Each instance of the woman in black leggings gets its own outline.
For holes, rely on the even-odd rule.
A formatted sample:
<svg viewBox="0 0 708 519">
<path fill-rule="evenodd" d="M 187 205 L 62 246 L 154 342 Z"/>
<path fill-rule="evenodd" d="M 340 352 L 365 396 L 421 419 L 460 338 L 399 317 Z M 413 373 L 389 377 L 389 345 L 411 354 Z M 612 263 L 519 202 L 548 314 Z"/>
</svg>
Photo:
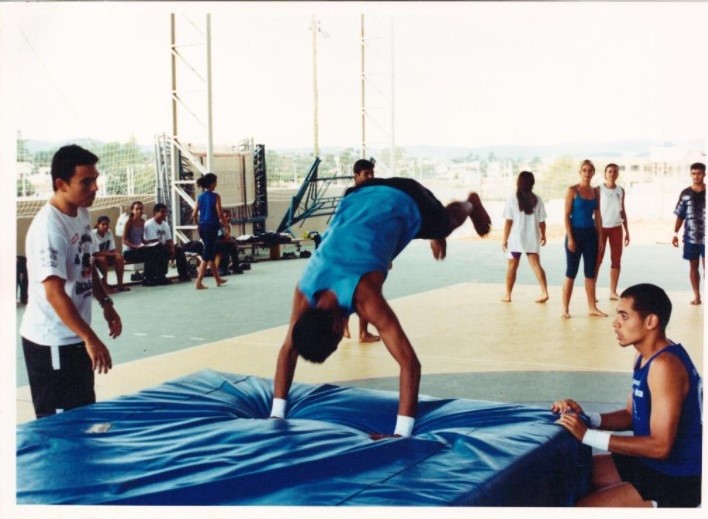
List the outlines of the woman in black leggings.
<svg viewBox="0 0 708 519">
<path fill-rule="evenodd" d="M 565 247 L 567 265 L 563 287 L 562 296 L 564 312 L 562 317 L 568 319 L 570 315 L 569 307 L 575 278 L 578 272 L 581 256 L 584 264 L 585 286 L 589 312 L 591 316 L 604 317 L 608 316 L 597 308 L 595 291 L 596 281 L 595 275 L 598 253 L 603 244 L 600 238 L 602 223 L 600 209 L 599 190 L 590 185 L 595 172 L 594 164 L 589 160 L 583 160 L 579 172 L 580 182 L 568 188 L 565 199 L 565 226 L 566 230 Z"/>
</svg>

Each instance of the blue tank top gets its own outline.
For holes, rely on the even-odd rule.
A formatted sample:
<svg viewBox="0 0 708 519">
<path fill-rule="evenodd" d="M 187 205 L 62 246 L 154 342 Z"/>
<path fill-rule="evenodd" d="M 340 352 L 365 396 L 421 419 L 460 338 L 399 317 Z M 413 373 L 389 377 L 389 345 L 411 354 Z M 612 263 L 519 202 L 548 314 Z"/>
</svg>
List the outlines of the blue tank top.
<svg viewBox="0 0 708 519">
<path fill-rule="evenodd" d="M 297 286 L 312 306 L 316 306 L 316 293 L 329 289 L 336 294 L 339 305 L 349 313 L 353 313 L 353 295 L 361 277 L 366 273 L 377 271 L 387 274 L 391 262 L 415 236 L 421 225 L 421 217 L 418 207 L 411 197 L 401 190 L 386 186 L 373 186 L 357 191 L 342 198 L 328 227 L 322 236 L 322 241 L 310 258 Z"/>
<path fill-rule="evenodd" d="M 597 207 L 597 197 L 591 200 L 588 200 L 581 197 L 579 192 L 576 191 L 576 195 L 573 199 L 570 217 L 572 227 L 581 228 L 590 228 L 595 227 L 593 216 L 595 208 Z"/>
<path fill-rule="evenodd" d="M 635 436 L 646 436 L 650 434 L 651 395 L 647 381 L 651 363 L 662 354 L 672 354 L 679 358 L 687 371 L 690 383 L 688 392 L 683 402 L 676 436 L 673 447 L 667 459 L 663 460 L 639 458 L 643 463 L 660 472 L 673 476 L 689 476 L 701 474 L 702 451 L 702 380 L 688 354 L 680 344 L 672 344 L 656 353 L 641 367 L 641 357 L 637 359 L 634 369 L 632 398 L 633 406 L 633 431 Z"/>
<path fill-rule="evenodd" d="M 144 224 L 142 225 L 134 225 L 130 227 L 127 238 L 131 243 L 136 244 L 141 244 L 143 240 L 144 228 Z M 128 245 L 124 245 L 124 251 L 129 249 Z"/>
<path fill-rule="evenodd" d="M 197 201 L 199 209 L 199 224 L 204 225 L 208 225 L 219 226 L 220 222 L 219 215 L 217 214 L 216 199 L 217 195 L 212 191 L 205 191 L 201 194 L 200 194 Z"/>
</svg>

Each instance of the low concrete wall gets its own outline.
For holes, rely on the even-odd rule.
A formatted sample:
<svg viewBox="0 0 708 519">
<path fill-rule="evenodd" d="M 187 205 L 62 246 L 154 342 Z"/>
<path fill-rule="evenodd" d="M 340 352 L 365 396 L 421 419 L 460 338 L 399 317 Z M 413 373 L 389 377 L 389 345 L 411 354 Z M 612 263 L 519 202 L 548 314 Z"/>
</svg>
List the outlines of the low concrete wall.
<svg viewBox="0 0 708 519">
<path fill-rule="evenodd" d="M 275 201 L 269 203 L 269 215 L 266 221 L 266 231 L 275 231 L 280 223 L 288 207 L 288 202 Z M 324 232 L 327 226 L 328 217 L 316 217 L 304 221 L 302 226 L 298 225 L 291 230 L 297 237 L 301 237 L 306 232 L 313 231 Z M 17 230 L 16 245 L 17 255 L 25 255 L 25 238 L 32 220 L 30 217 L 22 217 L 17 219 Z M 115 225 L 121 213 L 121 207 L 110 207 L 112 208 L 90 209 L 91 221 L 95 223 L 98 217 L 106 214 L 111 220 L 111 229 L 115 235 Z M 240 226 L 233 226 L 232 235 L 253 234 L 252 225 L 248 224 L 244 229 Z M 149 218 L 152 214 L 153 203 L 146 203 L 144 214 Z M 122 250 L 122 241 L 120 236 L 115 236 L 117 250 Z"/>
<path fill-rule="evenodd" d="M 89 209 L 91 221 L 95 224 L 99 216 L 105 215 L 110 218 L 110 228 L 115 237 L 117 250 L 122 250 L 122 242 L 121 237 L 115 235 L 115 225 L 121 213 L 121 208 L 117 206 L 115 207 L 96 209 Z M 17 226 L 16 247 L 17 255 L 25 255 L 25 238 L 33 217 L 19 217 L 17 220 Z M 145 215 L 151 215 L 154 203 L 145 203 Z"/>
</svg>

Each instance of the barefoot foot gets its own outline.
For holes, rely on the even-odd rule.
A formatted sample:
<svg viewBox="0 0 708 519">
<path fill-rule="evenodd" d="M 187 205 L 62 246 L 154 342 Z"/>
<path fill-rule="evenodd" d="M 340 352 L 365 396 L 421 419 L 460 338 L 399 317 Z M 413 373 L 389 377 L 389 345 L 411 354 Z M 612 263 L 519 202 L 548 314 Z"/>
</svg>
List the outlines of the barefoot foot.
<svg viewBox="0 0 708 519">
<path fill-rule="evenodd" d="M 540 298 L 535 300 L 536 303 L 544 303 L 548 301 L 549 300 L 549 296 L 547 295 L 545 295 L 541 297 Z"/>
<path fill-rule="evenodd" d="M 371 334 L 367 332 L 367 333 L 359 338 L 359 343 L 371 343 L 380 341 L 380 336 Z"/>
<path fill-rule="evenodd" d="M 592 309 L 590 309 L 589 314 L 590 316 L 601 317 L 607 317 L 607 314 L 603 312 L 596 308 Z"/>
<path fill-rule="evenodd" d="M 219 278 L 217 280 L 216 278 L 217 287 L 221 286 L 226 283 L 227 283 L 228 280 L 227 279 Z"/>
<path fill-rule="evenodd" d="M 571 317 L 569 313 L 568 312 L 564 312 L 561 317 L 563 318 L 561 319 L 570 319 Z"/>
<path fill-rule="evenodd" d="M 619 300 L 619 295 L 615 293 L 611 293 L 613 294 L 610 294 L 609 299 L 614 301 Z"/>
<path fill-rule="evenodd" d="M 476 231 L 479 236 L 484 237 L 490 232 L 491 226 L 491 219 L 483 205 L 479 196 L 477 193 L 472 192 L 468 196 L 468 200 L 472 205 L 472 211 L 470 218 Z"/>
<path fill-rule="evenodd" d="M 689 303 L 692 305 L 701 305 L 702 302 L 700 298 L 696 298 Z"/>
<path fill-rule="evenodd" d="M 511 296 L 509 295 L 505 295 L 501 300 L 501 302 L 507 302 L 505 303 L 511 302 Z"/>
<path fill-rule="evenodd" d="M 205 289 L 209 289 L 206 286 L 200 283 L 201 284 L 197 284 L 196 283 L 195 288 L 199 290 Z"/>
</svg>

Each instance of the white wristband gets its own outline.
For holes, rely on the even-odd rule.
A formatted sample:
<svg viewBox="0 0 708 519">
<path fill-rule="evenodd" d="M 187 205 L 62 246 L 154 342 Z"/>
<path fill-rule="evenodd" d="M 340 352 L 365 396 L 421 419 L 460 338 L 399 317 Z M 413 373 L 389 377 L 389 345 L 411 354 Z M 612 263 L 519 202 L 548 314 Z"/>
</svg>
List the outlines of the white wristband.
<svg viewBox="0 0 708 519">
<path fill-rule="evenodd" d="M 285 418 L 285 412 L 287 403 L 287 399 L 277 398 L 273 398 L 272 409 L 270 415 L 272 417 L 281 418 Z"/>
<path fill-rule="evenodd" d="M 587 412 L 584 414 L 588 417 L 589 421 L 589 426 L 592 428 L 599 428 L 601 425 L 602 420 L 601 419 L 601 415 L 600 413 L 592 412 Z"/>
<path fill-rule="evenodd" d="M 401 415 L 397 415 L 396 427 L 395 428 L 394 435 L 398 435 L 404 437 L 409 437 L 412 433 L 415 422 L 415 418 L 407 416 Z"/>
<path fill-rule="evenodd" d="M 584 444 L 597 449 L 605 451 L 609 451 L 609 444 L 611 433 L 607 431 L 603 431 L 594 429 L 588 429 L 584 435 L 582 442 Z"/>
</svg>

